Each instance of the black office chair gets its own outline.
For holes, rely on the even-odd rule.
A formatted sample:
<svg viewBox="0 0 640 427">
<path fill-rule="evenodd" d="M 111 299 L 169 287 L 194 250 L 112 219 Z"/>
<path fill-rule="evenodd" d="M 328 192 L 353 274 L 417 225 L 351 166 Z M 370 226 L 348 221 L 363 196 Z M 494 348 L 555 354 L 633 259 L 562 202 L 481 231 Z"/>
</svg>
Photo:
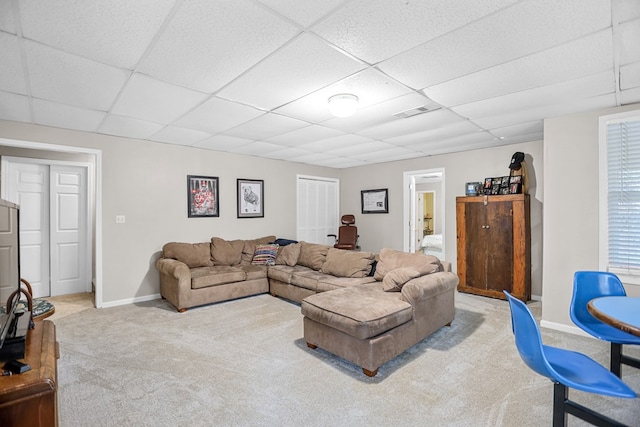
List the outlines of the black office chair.
<svg viewBox="0 0 640 427">
<path fill-rule="evenodd" d="M 357 242 L 359 236 L 357 233 L 357 227 L 353 225 L 355 222 L 355 216 L 351 214 L 341 216 L 341 222 L 343 225 L 339 227 L 337 236 L 334 234 L 328 234 L 327 237 L 334 237 L 336 240 L 334 248 L 349 250 L 359 249 Z"/>
</svg>

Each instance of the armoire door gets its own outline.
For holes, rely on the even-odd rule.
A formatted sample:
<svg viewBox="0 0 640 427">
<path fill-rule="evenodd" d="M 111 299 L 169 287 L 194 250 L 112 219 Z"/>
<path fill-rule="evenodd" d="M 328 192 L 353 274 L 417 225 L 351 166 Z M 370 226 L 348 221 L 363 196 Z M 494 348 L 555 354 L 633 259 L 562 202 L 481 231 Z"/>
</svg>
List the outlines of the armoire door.
<svg viewBox="0 0 640 427">
<path fill-rule="evenodd" d="M 513 284 L 513 224 L 512 203 L 509 201 L 498 201 L 489 203 L 485 206 L 486 222 L 485 228 L 483 229 L 486 241 L 486 258 L 487 266 L 486 289 L 494 290 L 500 292 L 504 290 L 511 291 Z"/>
</svg>

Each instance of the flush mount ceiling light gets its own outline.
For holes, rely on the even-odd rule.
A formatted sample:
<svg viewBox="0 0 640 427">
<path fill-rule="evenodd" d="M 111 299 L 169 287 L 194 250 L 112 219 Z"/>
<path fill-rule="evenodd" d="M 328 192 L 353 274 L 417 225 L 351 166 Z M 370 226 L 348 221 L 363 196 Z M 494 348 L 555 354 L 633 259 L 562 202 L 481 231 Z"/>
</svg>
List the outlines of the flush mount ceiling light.
<svg viewBox="0 0 640 427">
<path fill-rule="evenodd" d="M 352 115 L 356 112 L 358 104 L 358 97 L 352 94 L 338 94 L 333 96 L 328 99 L 328 107 L 331 114 L 337 117 L 348 117 Z"/>
</svg>

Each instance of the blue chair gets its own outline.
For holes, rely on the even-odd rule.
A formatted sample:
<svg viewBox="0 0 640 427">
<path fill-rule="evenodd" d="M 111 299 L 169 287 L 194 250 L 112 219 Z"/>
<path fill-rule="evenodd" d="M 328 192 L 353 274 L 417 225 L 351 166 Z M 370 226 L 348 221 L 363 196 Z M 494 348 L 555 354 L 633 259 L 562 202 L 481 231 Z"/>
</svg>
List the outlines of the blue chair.
<svg viewBox="0 0 640 427">
<path fill-rule="evenodd" d="M 515 337 L 516 347 L 523 361 L 535 372 L 550 379 L 554 384 L 553 413 L 553 427 L 566 426 L 568 413 L 595 425 L 605 426 L 622 425 L 603 415 L 568 399 L 568 388 L 615 397 L 633 398 L 637 395 L 623 381 L 597 362 L 581 353 L 543 345 L 539 328 L 533 316 L 527 306 L 521 301 L 511 296 L 507 291 L 503 291 L 507 297 L 510 306 L 512 318 L 512 327 Z"/>
<path fill-rule="evenodd" d="M 614 274 L 608 272 L 592 271 L 579 271 L 574 274 L 573 294 L 570 306 L 570 316 L 573 322 L 584 331 L 597 338 L 611 343 L 610 371 L 621 378 L 621 363 L 640 369 L 640 360 L 622 354 L 622 344 L 629 344 L 640 345 L 640 338 L 622 331 L 599 320 L 589 313 L 587 305 L 590 300 L 604 296 L 625 296 L 626 292 L 619 278 Z"/>
</svg>

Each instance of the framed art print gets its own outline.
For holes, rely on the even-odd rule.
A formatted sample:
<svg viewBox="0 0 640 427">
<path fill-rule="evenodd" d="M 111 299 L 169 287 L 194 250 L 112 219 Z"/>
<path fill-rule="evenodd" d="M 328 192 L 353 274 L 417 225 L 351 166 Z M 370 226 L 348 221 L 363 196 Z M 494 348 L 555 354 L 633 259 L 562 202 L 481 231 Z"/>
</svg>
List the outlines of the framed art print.
<svg viewBox="0 0 640 427">
<path fill-rule="evenodd" d="M 264 180 L 241 179 L 237 179 L 237 218 L 251 218 L 264 217 Z"/>
<path fill-rule="evenodd" d="M 218 181 L 218 177 L 203 176 L 187 175 L 187 182 L 188 217 L 219 217 Z"/>
<path fill-rule="evenodd" d="M 362 214 L 379 213 L 388 213 L 388 189 L 377 189 L 373 190 L 365 190 L 361 191 L 361 210 Z"/>
</svg>

